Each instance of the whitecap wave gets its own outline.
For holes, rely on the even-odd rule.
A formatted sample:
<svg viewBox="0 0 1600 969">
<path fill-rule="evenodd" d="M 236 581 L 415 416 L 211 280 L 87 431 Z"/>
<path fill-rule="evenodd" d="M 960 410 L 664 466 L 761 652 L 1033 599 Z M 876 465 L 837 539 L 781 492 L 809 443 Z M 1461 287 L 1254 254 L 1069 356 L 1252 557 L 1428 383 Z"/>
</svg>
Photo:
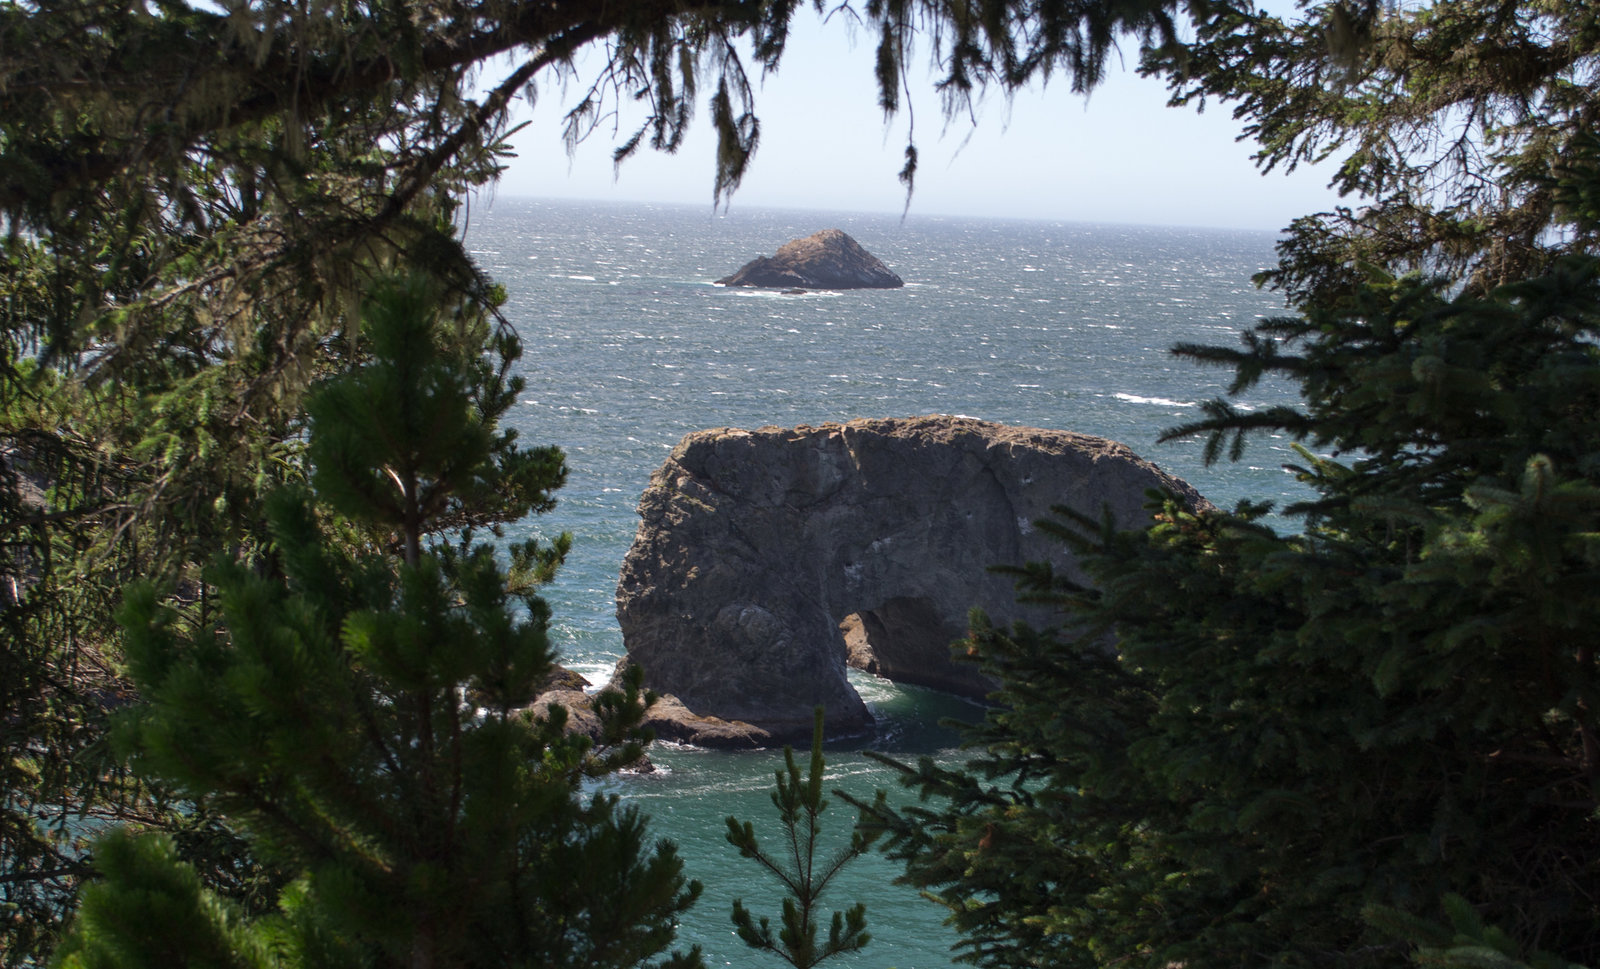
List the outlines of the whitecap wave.
<svg viewBox="0 0 1600 969">
<path fill-rule="evenodd" d="M 1195 402 L 1177 401 L 1160 397 L 1148 397 L 1120 392 L 1112 394 L 1114 398 L 1132 403 L 1169 407 L 1188 408 L 1196 406 Z"/>
</svg>

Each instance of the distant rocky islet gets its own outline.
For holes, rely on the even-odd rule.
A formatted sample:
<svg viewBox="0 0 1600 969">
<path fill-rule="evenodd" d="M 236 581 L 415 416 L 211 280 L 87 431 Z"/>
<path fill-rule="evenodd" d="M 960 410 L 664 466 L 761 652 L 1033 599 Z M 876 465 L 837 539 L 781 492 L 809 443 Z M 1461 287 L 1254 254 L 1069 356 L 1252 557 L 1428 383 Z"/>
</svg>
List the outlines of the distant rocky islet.
<svg viewBox="0 0 1600 969">
<path fill-rule="evenodd" d="M 770 257 L 757 257 L 729 276 L 716 280 L 715 284 L 724 286 L 770 288 L 790 291 L 900 288 L 905 284 L 900 277 L 840 229 L 826 229 L 804 238 L 792 240 L 782 246 Z"/>
</svg>

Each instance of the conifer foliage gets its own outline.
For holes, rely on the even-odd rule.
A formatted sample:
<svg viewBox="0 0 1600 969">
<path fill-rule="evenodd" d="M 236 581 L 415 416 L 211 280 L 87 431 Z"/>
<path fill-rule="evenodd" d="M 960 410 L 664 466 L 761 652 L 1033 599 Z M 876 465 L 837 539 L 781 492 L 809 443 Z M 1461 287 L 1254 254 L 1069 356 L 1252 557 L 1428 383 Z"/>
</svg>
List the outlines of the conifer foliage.
<svg viewBox="0 0 1600 969">
<path fill-rule="evenodd" d="M 111 835 L 96 850 L 107 879 L 86 894 L 76 929 L 59 954 L 64 966 L 406 966 L 415 969 L 513 965 L 619 967 L 649 964 L 670 945 L 677 917 L 697 896 L 671 846 L 649 840 L 642 816 L 581 786 L 639 758 L 643 704 L 636 683 L 606 705 L 603 743 L 566 733 L 559 708 L 535 719 L 524 713 L 552 671 L 546 608 L 535 591 L 559 563 L 568 543 L 514 545 L 509 573 L 468 528 L 452 543 L 440 532 L 547 507 L 565 472 L 555 449 L 520 450 L 496 424 L 521 384 L 504 376 L 516 343 L 501 336 L 482 354 L 487 331 L 474 307 L 453 305 L 429 282 L 412 277 L 382 285 L 367 302 L 361 335 L 371 355 L 366 365 L 322 383 L 310 398 L 312 491 L 283 490 L 270 501 L 273 548 L 255 560 L 220 562 L 209 575 L 222 601 L 215 624 L 190 625 L 148 586 L 131 589 L 122 613 L 132 675 L 144 702 L 119 720 L 118 735 L 140 772 L 219 809 L 245 830 L 255 851 L 296 876 L 274 916 L 249 921 L 201 885 L 159 836 Z M 693 953 L 668 957 L 669 966 L 698 965 Z"/>
<path fill-rule="evenodd" d="M 1269 529 L 1261 506 L 1199 511 L 1162 498 L 1150 531 L 1119 534 L 1103 523 L 1069 515 L 1045 525 L 1077 552 L 1096 585 L 1075 587 L 1044 562 L 1019 570 L 1020 595 L 1062 608 L 1060 628 L 973 625 L 969 648 L 1001 685 L 994 709 L 969 737 L 977 756 L 963 769 L 924 763 L 905 774 L 934 804 L 872 813 L 913 881 L 949 904 L 970 959 L 988 966 L 1273 966 L 1513 965 L 1523 952 L 1536 965 L 1600 965 L 1600 670 L 1593 637 L 1600 619 L 1600 255 L 1561 251 L 1570 239 L 1554 232 L 1540 270 L 1491 288 L 1370 265 L 1345 267 L 1352 277 L 1247 332 L 1244 348 L 1178 347 L 1179 354 L 1232 368 L 1240 394 L 1270 374 L 1294 382 L 1298 404 L 1246 409 L 1224 399 L 1169 437 L 1202 436 L 1212 457 L 1240 453 L 1253 433 L 1271 432 L 1300 440 L 1298 472 L 1313 496 L 1290 512 L 1297 531 Z M 1571 198 L 1595 198 L 1600 164 L 1574 156 L 1551 186 Z"/>
<path fill-rule="evenodd" d="M 769 917 L 755 915 L 735 898 L 732 916 L 739 938 L 754 950 L 772 954 L 797 969 L 808 969 L 835 956 L 858 951 L 870 943 L 864 904 L 858 902 L 845 911 L 832 913 L 826 940 L 817 944 L 821 899 L 837 875 L 870 847 L 870 837 L 862 830 L 852 831 L 848 842 L 838 851 L 823 855 L 821 816 L 830 803 L 823 789 L 825 770 L 823 744 L 824 710 L 817 707 L 808 767 L 804 775 L 796 763 L 793 747 L 784 747 L 785 767 L 775 773 L 775 788 L 770 794 L 783 831 L 782 847 L 776 852 L 762 848 L 752 823 L 728 816 L 726 838 L 745 858 L 753 860 L 784 888 L 780 927 L 775 935 Z"/>
</svg>

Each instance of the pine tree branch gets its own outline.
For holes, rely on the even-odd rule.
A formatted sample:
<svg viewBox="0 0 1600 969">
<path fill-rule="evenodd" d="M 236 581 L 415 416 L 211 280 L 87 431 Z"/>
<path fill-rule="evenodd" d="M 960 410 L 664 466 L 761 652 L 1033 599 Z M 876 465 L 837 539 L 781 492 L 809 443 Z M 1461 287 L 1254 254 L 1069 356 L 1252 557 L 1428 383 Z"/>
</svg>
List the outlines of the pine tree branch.
<svg viewBox="0 0 1600 969">
<path fill-rule="evenodd" d="M 46 168 L 55 191 L 107 181 L 118 172 L 136 170 L 164 156 L 185 152 L 210 136 L 289 112 L 306 116 L 341 98 L 379 90 L 407 79 L 388 50 L 350 62 L 342 53 L 324 54 L 319 63 L 306 64 L 304 48 L 288 30 L 268 45 L 272 53 L 260 61 L 239 41 L 219 52 L 216 34 L 225 31 L 225 18 L 218 14 L 205 24 L 213 30 L 162 38 L 165 62 L 173 65 L 164 77 L 119 91 L 91 80 L 105 71 L 98 61 L 77 67 L 59 67 L 50 78 L 7 77 L 12 93 L 54 96 L 82 87 L 85 94 L 104 93 L 149 103 L 152 89 L 170 105 L 159 137 L 135 142 L 122 151 L 88 151 Z M 511 16 L 499 16 L 505 5 L 488 1 L 475 4 L 457 4 L 451 22 L 492 24 L 461 36 L 443 31 L 434 33 L 407 59 L 416 76 L 441 76 L 525 46 L 540 50 L 533 60 L 547 64 L 564 59 L 589 42 L 639 23 L 662 23 L 701 17 L 740 17 L 739 5 L 648 0 L 632 3 L 595 4 L 589 0 L 548 0 L 510 5 Z M 0 179 L 0 211 L 13 211 L 30 199 L 34 187 L 16 176 Z M 26 37 L 29 13 L 14 8 L 0 24 Z M 201 101 L 218 91 L 254 92 L 216 107 Z M 441 23 L 447 19 L 435 10 L 429 16 Z"/>
</svg>

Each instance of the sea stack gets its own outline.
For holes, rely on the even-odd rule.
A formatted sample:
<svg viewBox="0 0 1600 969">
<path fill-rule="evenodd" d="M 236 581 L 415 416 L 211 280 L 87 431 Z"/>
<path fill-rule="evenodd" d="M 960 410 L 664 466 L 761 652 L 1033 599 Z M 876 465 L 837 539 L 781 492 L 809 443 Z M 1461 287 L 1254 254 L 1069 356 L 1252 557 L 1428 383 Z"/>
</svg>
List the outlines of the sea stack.
<svg viewBox="0 0 1600 969">
<path fill-rule="evenodd" d="M 717 285 L 809 290 L 823 289 L 898 288 L 904 285 L 903 280 L 842 230 L 827 229 L 804 238 L 793 240 L 780 247 L 772 257 L 758 257 L 731 275 L 715 281 Z"/>
<path fill-rule="evenodd" d="M 951 416 L 926 416 L 788 428 L 714 429 L 688 434 L 672 451 L 640 498 L 640 526 L 618 576 L 617 613 L 628 661 L 642 665 L 647 687 L 675 698 L 676 723 L 655 723 L 657 735 L 708 746 L 772 746 L 809 739 L 814 707 L 824 705 L 831 736 L 869 731 L 874 719 L 846 677 L 851 666 L 894 680 L 982 699 L 995 687 L 972 665 L 951 659 L 951 644 L 966 633 L 969 609 L 982 606 L 1000 627 L 1020 619 L 1039 626 L 1061 621 L 1048 607 L 1018 604 L 1012 575 L 994 573 L 990 566 L 1047 560 L 1074 582 L 1089 582 L 1068 549 L 1033 524 L 1059 504 L 1128 529 L 1149 522 L 1148 491 L 1165 489 L 1195 507 L 1208 507 L 1196 490 L 1110 440 L 1062 431 L 1010 426 Z"/>
</svg>

